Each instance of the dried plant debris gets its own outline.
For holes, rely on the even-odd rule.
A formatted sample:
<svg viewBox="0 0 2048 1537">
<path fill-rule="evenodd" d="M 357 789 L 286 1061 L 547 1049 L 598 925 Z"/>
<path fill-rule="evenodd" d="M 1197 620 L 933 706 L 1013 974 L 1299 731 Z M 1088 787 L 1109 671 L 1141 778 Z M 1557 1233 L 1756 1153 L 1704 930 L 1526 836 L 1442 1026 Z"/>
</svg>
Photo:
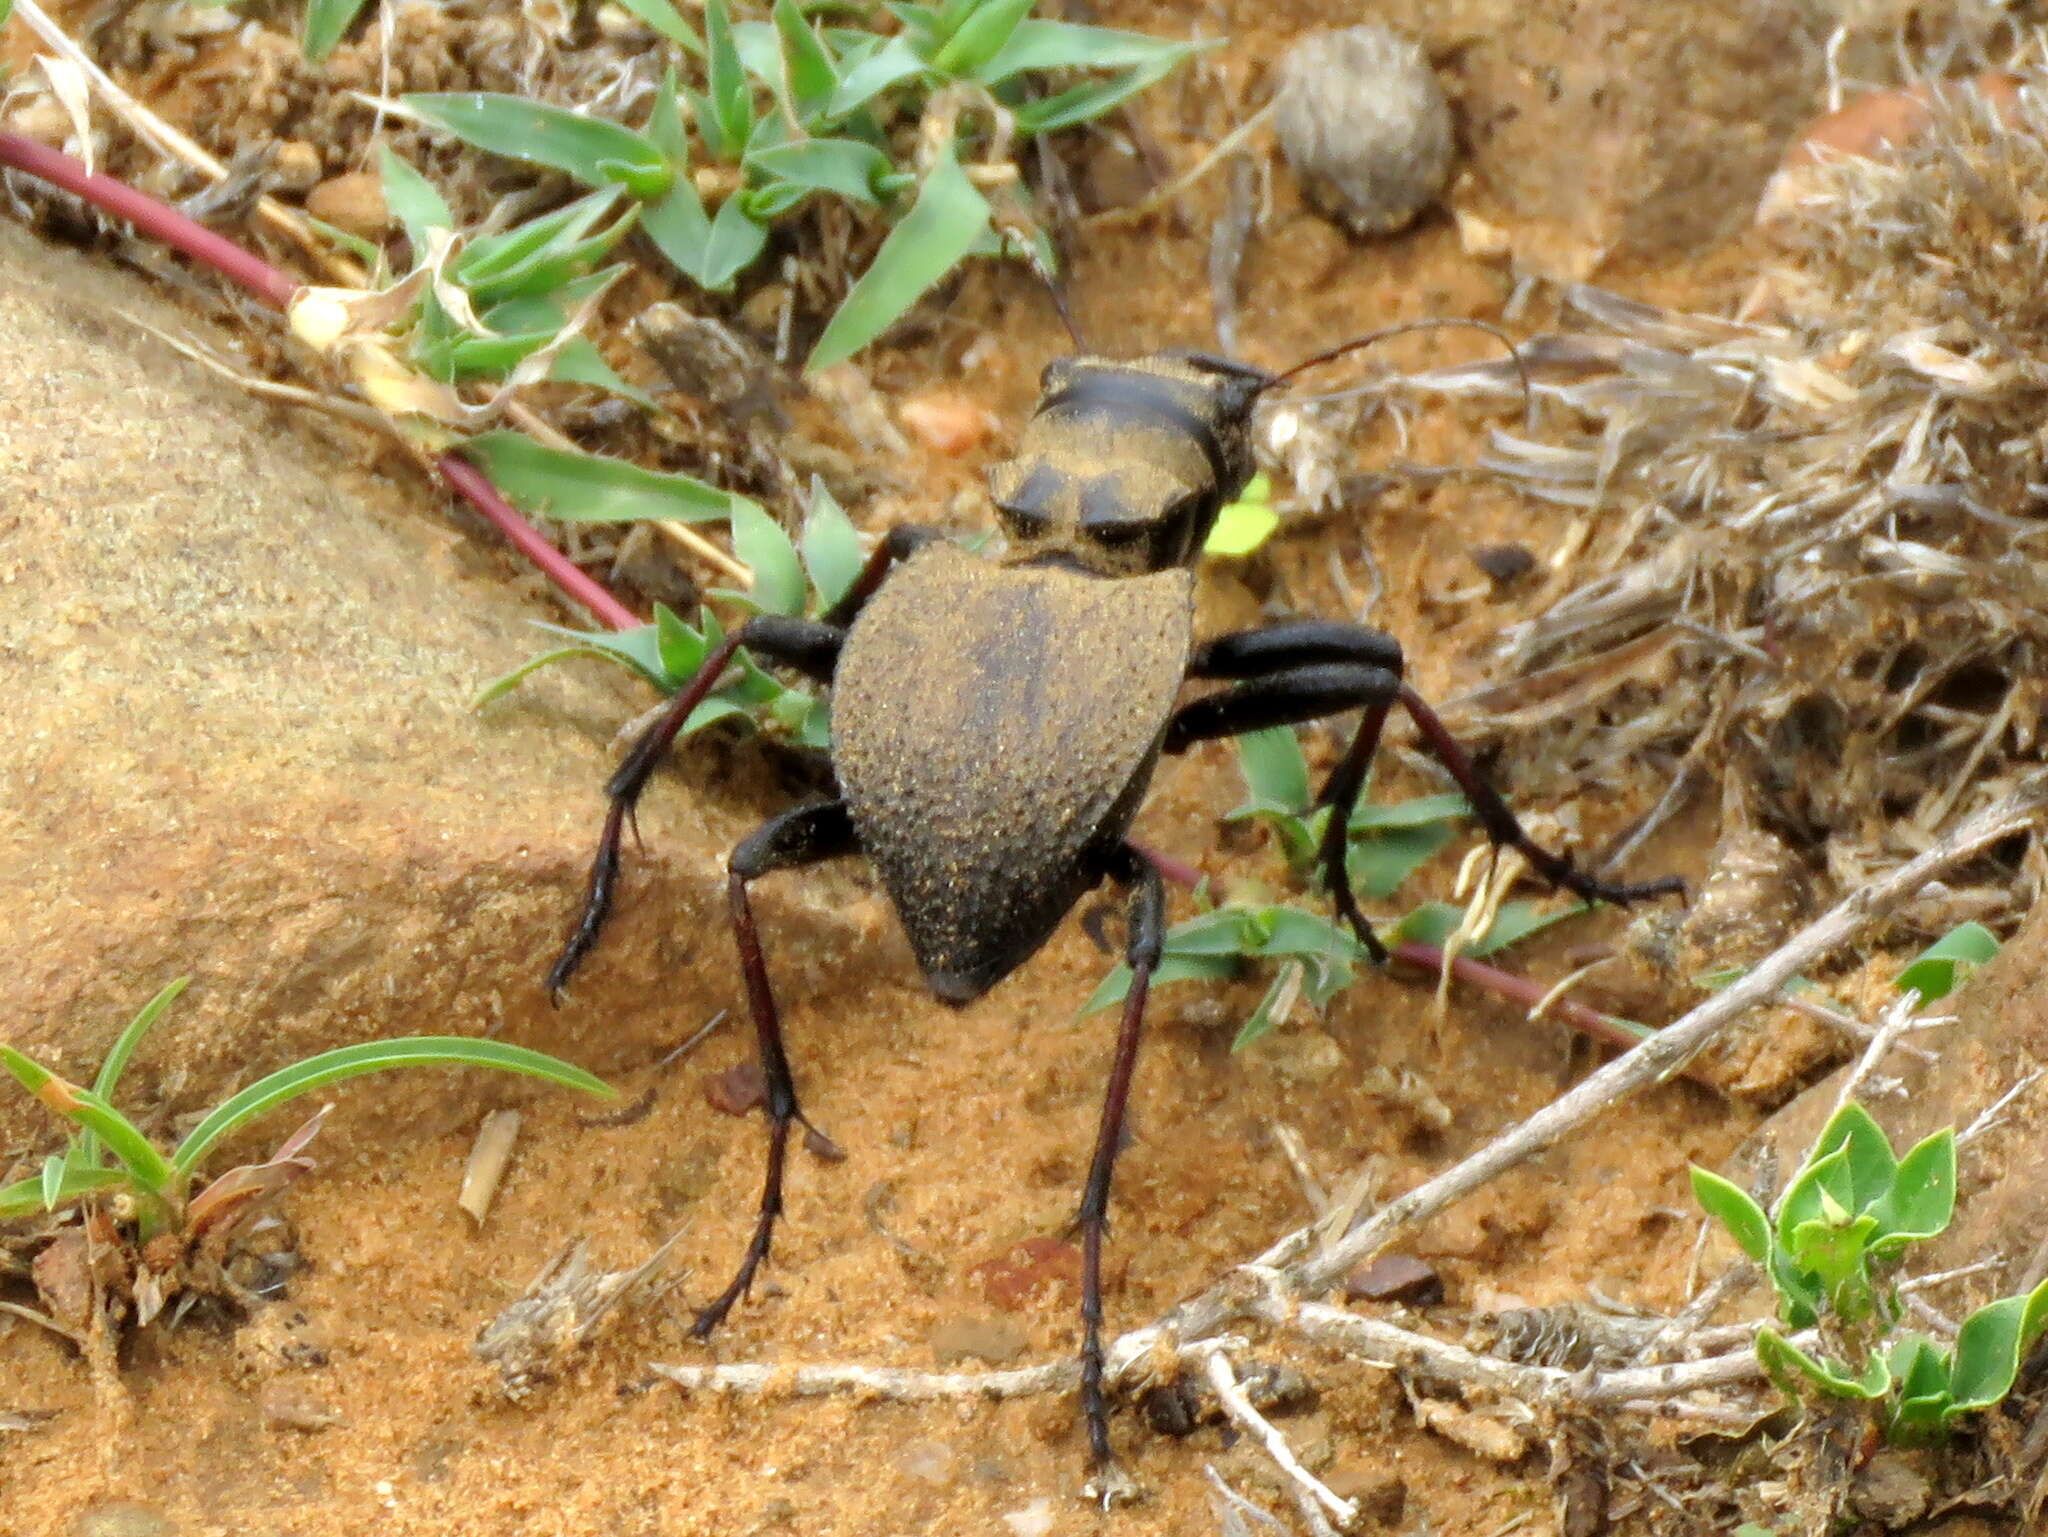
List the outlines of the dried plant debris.
<svg viewBox="0 0 2048 1537">
<path fill-rule="evenodd" d="M 1532 495 L 1588 513 L 1555 562 L 1557 595 L 1501 641 L 1510 692 L 1540 678 L 1568 708 L 1476 696 L 1452 711 L 1463 731 L 1505 735 L 1536 776 L 1628 784 L 1653 800 L 1683 773 L 1693 797 L 1723 783 L 1769 832 L 1791 838 L 1842 889 L 1902 862 L 2041 759 L 2042 659 L 2048 640 L 2048 435 L 2048 96 L 2038 74 L 2006 105 L 1938 92 L 1930 129 L 1887 159 L 1833 162 L 1783 237 L 1791 242 L 1772 323 L 1740 323 L 1662 310 L 1582 286 L 1565 291 L 1570 329 L 1534 339 L 1525 352 L 1542 398 L 1565 405 L 1544 435 L 1496 432 L 1487 464 Z M 1513 369 L 1490 363 L 1418 376 L 1410 384 L 1466 395 L 1515 392 Z M 2032 903 L 2038 882 L 2027 863 L 1980 874 L 2007 915 Z M 1937 932 L 1958 915 L 1930 910 L 1912 918 Z"/>
<path fill-rule="evenodd" d="M 681 1235 L 679 1231 L 638 1265 L 616 1272 L 592 1268 L 584 1241 L 575 1240 L 553 1258 L 522 1294 L 487 1325 L 471 1348 L 473 1356 L 498 1368 L 501 1391 L 509 1400 L 524 1400 L 539 1386 L 552 1380 L 565 1359 L 593 1338 L 601 1324 L 620 1302 L 638 1291 L 644 1296 L 647 1283 L 658 1273 Z"/>
</svg>

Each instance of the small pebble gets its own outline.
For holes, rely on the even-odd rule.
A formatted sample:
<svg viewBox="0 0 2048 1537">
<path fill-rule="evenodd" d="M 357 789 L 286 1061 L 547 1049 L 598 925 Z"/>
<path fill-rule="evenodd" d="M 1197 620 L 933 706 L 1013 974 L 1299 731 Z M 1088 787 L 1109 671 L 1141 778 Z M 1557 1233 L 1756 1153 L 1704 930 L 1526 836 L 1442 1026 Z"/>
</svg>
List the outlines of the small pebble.
<svg viewBox="0 0 2048 1537">
<path fill-rule="evenodd" d="M 310 1434 L 322 1431 L 340 1423 L 342 1417 L 329 1403 L 299 1383 L 278 1379 L 264 1386 L 259 1395 L 259 1410 L 266 1425 L 272 1428 L 289 1429 Z"/>
<path fill-rule="evenodd" d="M 271 161 L 270 169 L 274 185 L 280 190 L 290 192 L 307 192 L 319 182 L 322 166 L 319 154 L 312 144 L 302 140 L 285 140 L 277 145 Z"/>
<path fill-rule="evenodd" d="M 1041 1497 L 1016 1510 L 1005 1513 L 1000 1517 L 1013 1537 L 1046 1537 L 1054 1530 L 1055 1520 L 1050 1499 Z"/>
<path fill-rule="evenodd" d="M 1450 175 L 1455 150 L 1451 111 L 1427 58 L 1416 44 L 1379 25 L 1363 25 L 1301 37 L 1283 61 L 1274 123 L 1283 151 L 1311 204 L 1358 235 L 1389 234 L 1404 227 L 1439 198 Z"/>
<path fill-rule="evenodd" d="M 766 1095 L 765 1075 L 757 1062 L 749 1060 L 706 1078 L 703 1097 L 713 1109 L 731 1116 L 744 1116 L 764 1103 Z"/>
<path fill-rule="evenodd" d="M 986 409 L 957 397 L 933 395 L 909 399 L 897 408 L 897 418 L 914 438 L 931 450 L 950 457 L 957 457 L 978 448 L 994 434 L 999 425 Z"/>
<path fill-rule="evenodd" d="M 942 1486 L 950 1482 L 958 1456 L 949 1444 L 935 1439 L 918 1439 L 905 1444 L 897 1451 L 895 1459 L 897 1467 L 909 1477 L 933 1486 Z"/>
<path fill-rule="evenodd" d="M 390 220 L 380 176 L 371 172 L 352 172 L 323 181 L 307 195 L 305 206 L 308 214 L 348 233 L 372 240 L 379 238 L 388 227 Z"/>
<path fill-rule="evenodd" d="M 1536 556 L 1525 547 L 1517 544 L 1501 544 L 1486 546 L 1473 550 L 1469 558 L 1498 588 L 1506 588 L 1527 574 L 1536 564 Z"/>
<path fill-rule="evenodd" d="M 1007 1319 L 987 1317 L 956 1317 L 941 1322 L 930 1332 L 929 1343 L 936 1361 L 942 1365 L 952 1365 L 967 1361 L 976 1361 L 993 1366 L 1006 1366 L 1021 1358 L 1030 1343 L 1022 1328 Z"/>
<path fill-rule="evenodd" d="M 132 1501 L 109 1501 L 89 1507 L 74 1518 L 70 1529 L 71 1537 L 175 1537 L 177 1529 L 172 1521 L 154 1508 Z"/>
<path fill-rule="evenodd" d="M 1382 1255 L 1350 1272 L 1344 1283 L 1346 1299 L 1351 1301 L 1398 1302 L 1419 1306 L 1431 1306 L 1443 1301 L 1445 1290 L 1441 1276 L 1432 1266 L 1413 1256 L 1395 1253 Z"/>
<path fill-rule="evenodd" d="M 1039 1237 L 1021 1241 L 996 1258 L 976 1264 L 969 1271 L 989 1304 L 1007 1311 L 1019 1311 L 1044 1289 L 1051 1285 L 1069 1293 L 1078 1293 L 1081 1269 L 1081 1253 L 1075 1245 L 1053 1237 Z"/>
</svg>

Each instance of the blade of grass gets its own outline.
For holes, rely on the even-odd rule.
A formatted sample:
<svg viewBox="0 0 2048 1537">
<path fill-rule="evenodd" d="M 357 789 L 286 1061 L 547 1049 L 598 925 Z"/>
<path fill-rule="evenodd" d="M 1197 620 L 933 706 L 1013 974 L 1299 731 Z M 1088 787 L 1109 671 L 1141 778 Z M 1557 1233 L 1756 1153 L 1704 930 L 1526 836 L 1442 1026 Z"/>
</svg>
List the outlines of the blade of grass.
<svg viewBox="0 0 2048 1537">
<path fill-rule="evenodd" d="M 956 145 L 948 140 L 925 179 L 913 207 L 888 235 L 873 261 L 835 313 L 806 364 L 805 371 L 812 374 L 848 358 L 886 331 L 966 254 L 989 221 L 990 206 L 959 165 Z"/>
<path fill-rule="evenodd" d="M 113 1188 L 126 1183 L 128 1177 L 123 1171 L 111 1168 L 67 1169 L 57 1191 L 56 1204 L 61 1204 L 98 1190 Z M 44 1182 L 39 1175 L 0 1188 L 0 1221 L 30 1216 L 46 1208 Z"/>
<path fill-rule="evenodd" d="M 94 1133 L 121 1164 L 138 1187 L 153 1195 L 162 1194 L 172 1176 L 172 1167 L 139 1129 L 98 1095 L 58 1077 L 13 1048 L 0 1046 L 0 1064 L 49 1110 Z"/>
<path fill-rule="evenodd" d="M 250 1121 L 293 1098 L 335 1082 L 389 1069 L 433 1065 L 486 1067 L 536 1077 L 600 1097 L 615 1098 L 617 1092 L 589 1072 L 549 1055 L 505 1043 L 461 1037 L 422 1036 L 371 1042 L 323 1053 L 282 1069 L 245 1088 L 218 1107 L 187 1135 L 172 1157 L 170 1168 L 186 1179 L 217 1143 Z"/>
<path fill-rule="evenodd" d="M 495 431 L 470 439 L 462 451 L 476 461 L 507 497 L 526 511 L 565 521 L 610 523 L 649 520 L 693 523 L 729 519 L 737 506 L 755 504 L 685 475 L 652 471 L 622 460 L 546 447 L 515 431 Z"/>
</svg>

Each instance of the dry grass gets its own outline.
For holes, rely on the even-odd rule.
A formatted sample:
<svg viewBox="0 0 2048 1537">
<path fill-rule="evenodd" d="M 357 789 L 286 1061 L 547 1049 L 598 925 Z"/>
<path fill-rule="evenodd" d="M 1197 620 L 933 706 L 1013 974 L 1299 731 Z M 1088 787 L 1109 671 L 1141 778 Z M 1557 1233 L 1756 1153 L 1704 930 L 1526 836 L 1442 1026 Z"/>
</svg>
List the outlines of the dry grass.
<svg viewBox="0 0 2048 1537">
<path fill-rule="evenodd" d="M 1540 615 L 1505 633 L 1499 653 L 1508 682 L 1460 702 L 1463 730 L 1516 730 L 1552 771 L 1634 784 L 1654 799 L 1683 772 L 1678 799 L 1720 785 L 1728 837 L 1760 822 L 1815 850 L 1832 886 L 1848 891 L 1906 859 L 2041 760 L 2042 660 L 2048 653 L 2048 434 L 2048 77 L 2029 75 L 2015 102 L 1996 109 L 1972 92 L 1942 93 L 1929 131 L 1884 163 L 1845 158 L 1819 168 L 1783 233 L 1786 255 L 1752 300 L 1769 321 L 1736 322 L 1665 311 L 1582 286 L 1564 294 L 1569 328 L 1534 339 L 1527 352 L 1548 412 L 1543 436 L 1495 433 L 1487 465 L 1534 496 L 1584 511 L 1581 529 L 1615 530 L 1577 548 Z M 1986 864 L 1911 912 L 1908 924 L 1933 932 L 1967 917 L 1998 919 L 2025 911 L 2041 890 L 2041 853 Z M 1427 374 L 1410 383 L 1451 393 L 1495 395 L 1516 388 L 1511 371 L 1493 364 Z"/>
</svg>

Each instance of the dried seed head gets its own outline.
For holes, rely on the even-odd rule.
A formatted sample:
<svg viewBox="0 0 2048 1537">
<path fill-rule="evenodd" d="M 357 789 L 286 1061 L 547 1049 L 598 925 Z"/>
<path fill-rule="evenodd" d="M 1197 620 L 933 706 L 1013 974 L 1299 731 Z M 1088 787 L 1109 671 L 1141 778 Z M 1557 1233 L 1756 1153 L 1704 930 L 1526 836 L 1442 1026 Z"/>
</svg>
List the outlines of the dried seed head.
<svg viewBox="0 0 2048 1537">
<path fill-rule="evenodd" d="M 1330 33 L 1309 34 L 1298 41 L 1283 63 L 1274 121 L 1283 151 L 1312 203 L 1359 235 L 1390 233 L 1404 227 L 1439 196 L 1448 179 L 1454 151 L 1451 111 L 1421 48 L 1382 26 L 1362 25 Z"/>
</svg>

